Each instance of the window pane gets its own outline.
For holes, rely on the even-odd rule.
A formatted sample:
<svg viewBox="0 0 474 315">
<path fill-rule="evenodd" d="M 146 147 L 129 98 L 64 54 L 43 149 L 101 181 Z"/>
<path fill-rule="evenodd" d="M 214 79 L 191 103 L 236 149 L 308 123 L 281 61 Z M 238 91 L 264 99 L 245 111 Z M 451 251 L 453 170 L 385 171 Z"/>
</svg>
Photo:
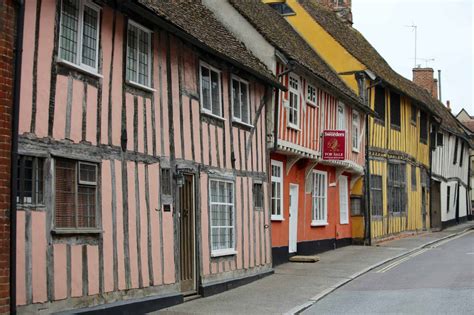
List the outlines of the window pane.
<svg viewBox="0 0 474 315">
<path fill-rule="evenodd" d="M 150 34 L 142 30 L 139 30 L 139 66 L 139 70 L 138 83 L 148 86 L 149 84 L 149 56 L 150 44 L 149 42 L 150 38 Z"/>
<path fill-rule="evenodd" d="M 248 94 L 247 85 L 243 83 L 241 83 L 241 99 L 242 117 L 242 121 L 246 123 L 249 123 L 249 113 Z"/>
<path fill-rule="evenodd" d="M 241 115 L 240 96 L 240 85 L 238 81 L 236 80 L 232 80 L 232 84 L 233 102 L 233 112 L 234 118 L 241 119 Z"/>
<path fill-rule="evenodd" d="M 170 169 L 166 168 L 163 168 L 161 171 L 161 183 L 162 195 L 171 195 L 171 183 Z"/>
<path fill-rule="evenodd" d="M 73 63 L 77 63 L 76 62 L 78 39 L 78 33 L 79 11 L 79 0 L 63 0 L 62 5 L 61 27 L 60 50 L 60 57 L 63 59 Z"/>
<path fill-rule="evenodd" d="M 85 228 L 91 228 L 96 226 L 95 220 L 96 208 L 96 188 L 89 186 L 78 186 L 78 210 L 77 215 L 78 227 Z"/>
<path fill-rule="evenodd" d="M 55 226 L 63 228 L 69 228 L 76 227 L 75 218 L 75 188 L 76 184 L 75 165 L 73 161 L 64 160 L 56 159 L 55 176 Z"/>
<path fill-rule="evenodd" d="M 201 67 L 201 79 L 202 99 L 202 105 L 204 109 L 211 110 L 210 88 L 210 70 L 204 67 Z"/>
<path fill-rule="evenodd" d="M 96 183 L 96 165 L 81 163 L 79 163 L 80 171 L 79 169 L 80 181 L 83 182 Z"/>
<path fill-rule="evenodd" d="M 211 81 L 212 101 L 212 112 L 214 115 L 221 116 L 220 100 L 219 83 L 219 75 L 216 71 L 211 71 Z"/>
<path fill-rule="evenodd" d="M 83 25 L 83 31 L 82 54 L 82 63 L 83 63 L 93 68 L 96 68 L 97 41 L 97 32 L 98 12 L 86 6 L 84 6 Z"/>
<path fill-rule="evenodd" d="M 138 33 L 138 29 L 132 25 L 129 24 L 128 28 L 127 41 L 127 64 L 126 79 L 128 80 L 137 82 L 137 57 L 138 51 L 137 45 Z"/>
</svg>

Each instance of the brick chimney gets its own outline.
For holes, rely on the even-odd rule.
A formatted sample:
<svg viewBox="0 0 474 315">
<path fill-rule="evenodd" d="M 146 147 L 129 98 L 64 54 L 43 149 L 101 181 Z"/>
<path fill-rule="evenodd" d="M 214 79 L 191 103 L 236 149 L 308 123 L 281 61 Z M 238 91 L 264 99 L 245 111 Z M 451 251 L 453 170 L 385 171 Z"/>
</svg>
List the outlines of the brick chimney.
<svg viewBox="0 0 474 315">
<path fill-rule="evenodd" d="M 340 18 L 349 25 L 353 25 L 353 20 L 351 8 L 351 1 L 353 0 L 316 0 L 319 4 L 324 6 L 334 11 L 339 17 Z"/>
<path fill-rule="evenodd" d="M 438 80 L 433 78 L 433 72 L 434 72 L 432 68 L 423 68 L 419 67 L 413 69 L 413 82 L 419 86 L 427 90 L 434 98 L 438 99 L 438 85 L 437 87 Z"/>
</svg>

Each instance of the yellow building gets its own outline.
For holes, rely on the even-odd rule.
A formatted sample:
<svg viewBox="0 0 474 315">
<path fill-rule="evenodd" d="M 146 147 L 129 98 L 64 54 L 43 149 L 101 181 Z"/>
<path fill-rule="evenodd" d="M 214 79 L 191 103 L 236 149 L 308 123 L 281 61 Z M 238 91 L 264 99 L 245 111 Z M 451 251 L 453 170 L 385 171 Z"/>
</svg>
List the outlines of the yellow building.
<svg viewBox="0 0 474 315">
<path fill-rule="evenodd" d="M 365 182 L 356 182 L 352 190 L 351 200 L 353 205 L 365 204 L 365 211 L 361 211 L 364 215 L 358 215 L 356 206 L 353 215 L 353 238 L 379 240 L 404 231 L 422 230 L 429 227 L 429 209 L 430 139 L 431 122 L 436 118 L 432 109 L 432 100 L 426 92 L 394 71 L 365 38 L 351 26 L 351 22 L 341 18 L 336 11 L 350 18 L 350 0 L 338 1 L 310 0 L 263 1 L 278 10 L 295 29 L 326 62 L 336 70 L 340 76 L 358 95 L 366 100 L 379 116 L 370 118 L 367 130 L 368 145 L 367 150 L 368 162 Z M 366 203 L 359 203 L 356 199 L 363 196 Z M 328 8 L 335 4 L 343 7 Z"/>
</svg>

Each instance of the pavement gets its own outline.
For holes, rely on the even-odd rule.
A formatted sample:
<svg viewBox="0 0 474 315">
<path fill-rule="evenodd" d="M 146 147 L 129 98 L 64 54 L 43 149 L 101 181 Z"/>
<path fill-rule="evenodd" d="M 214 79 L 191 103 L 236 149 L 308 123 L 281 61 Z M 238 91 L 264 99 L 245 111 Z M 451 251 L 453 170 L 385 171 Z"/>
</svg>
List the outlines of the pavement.
<svg viewBox="0 0 474 315">
<path fill-rule="evenodd" d="M 367 273 L 383 265 L 411 254 L 424 248 L 460 234 L 469 229 L 474 229 L 474 222 L 470 221 L 447 229 L 440 232 L 428 232 L 412 235 L 404 235 L 398 239 L 383 242 L 374 246 L 349 246 L 319 254 L 320 261 L 316 263 L 287 263 L 274 268 L 274 274 L 244 286 L 209 297 L 197 299 L 169 308 L 159 311 L 160 314 L 294 314 L 299 313 L 311 307 L 315 303 L 334 291 Z"/>
</svg>

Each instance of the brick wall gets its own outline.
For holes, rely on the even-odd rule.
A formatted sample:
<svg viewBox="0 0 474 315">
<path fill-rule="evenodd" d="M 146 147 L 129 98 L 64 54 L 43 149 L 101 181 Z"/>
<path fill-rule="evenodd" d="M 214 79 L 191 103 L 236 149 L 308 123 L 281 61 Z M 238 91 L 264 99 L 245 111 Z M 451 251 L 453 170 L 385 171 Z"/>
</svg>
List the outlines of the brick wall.
<svg viewBox="0 0 474 315">
<path fill-rule="evenodd" d="M 11 118 L 13 102 L 14 64 L 14 53 L 16 18 L 16 5 L 14 0 L 0 0 L 0 314 L 9 313 L 10 294 L 10 196 L 11 154 L 11 135 L 12 125 Z"/>
<path fill-rule="evenodd" d="M 438 98 L 438 96 L 437 79 L 434 79 L 433 72 L 434 72 L 432 68 L 414 68 L 413 71 L 413 82 L 419 86 L 426 89 L 434 98 Z"/>
</svg>

